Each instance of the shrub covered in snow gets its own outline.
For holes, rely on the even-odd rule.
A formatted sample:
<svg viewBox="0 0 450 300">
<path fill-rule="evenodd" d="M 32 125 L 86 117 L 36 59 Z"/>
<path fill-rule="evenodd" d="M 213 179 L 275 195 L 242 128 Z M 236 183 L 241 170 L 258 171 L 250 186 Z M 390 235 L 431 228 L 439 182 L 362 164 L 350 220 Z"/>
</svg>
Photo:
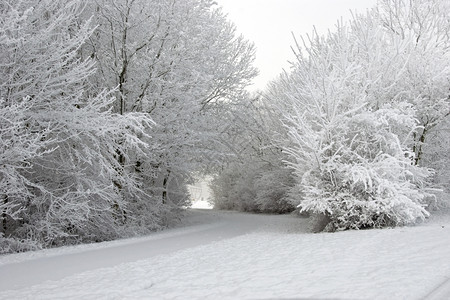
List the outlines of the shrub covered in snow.
<svg viewBox="0 0 450 300">
<path fill-rule="evenodd" d="M 341 119 L 337 131 L 331 130 L 332 137 L 316 156 L 316 160 L 307 166 L 304 160 L 302 166 L 302 199 L 300 203 L 300 208 L 305 211 L 326 215 L 330 222 L 325 229 L 330 231 L 346 229 L 352 229 L 403 225 L 413 223 L 419 219 L 423 220 L 429 214 L 425 209 L 427 197 L 433 197 L 427 190 L 427 180 L 432 173 L 429 169 L 419 167 L 413 164 L 413 153 L 404 149 L 397 135 L 392 133 L 392 129 L 402 123 L 409 128 L 414 128 L 414 119 L 398 110 L 391 108 L 376 111 L 359 113 L 352 117 Z M 294 155 L 300 151 L 295 147 L 288 150 Z"/>
</svg>

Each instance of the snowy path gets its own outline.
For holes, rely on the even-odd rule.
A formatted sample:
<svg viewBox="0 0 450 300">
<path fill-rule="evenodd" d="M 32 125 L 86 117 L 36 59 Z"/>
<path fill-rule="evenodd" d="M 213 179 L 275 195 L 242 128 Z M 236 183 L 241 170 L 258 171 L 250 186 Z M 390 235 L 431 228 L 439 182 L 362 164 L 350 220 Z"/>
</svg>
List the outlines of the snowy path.
<svg viewBox="0 0 450 300">
<path fill-rule="evenodd" d="M 0 259 L 0 290 L 23 288 L 49 280 L 57 280 L 77 273 L 145 259 L 164 254 L 169 254 L 179 250 L 191 248 L 224 239 L 235 237 L 255 230 L 264 226 L 267 219 L 259 215 L 246 215 L 231 213 L 219 213 L 211 211 L 203 211 L 199 210 L 195 216 L 197 218 L 203 214 L 210 215 L 216 215 L 214 221 L 208 220 L 213 224 L 204 224 L 181 229 L 168 230 L 148 237 L 107 243 L 103 243 L 103 247 L 98 248 L 99 244 L 76 247 L 80 250 L 73 253 L 66 253 L 63 249 L 59 249 L 43 251 L 41 257 L 30 260 L 28 253 L 15 255 L 17 263 L 6 264 L 8 258 Z M 13 258 L 9 257 L 10 261 L 14 262 Z"/>
<path fill-rule="evenodd" d="M 203 212 L 204 216 L 209 218 L 209 223 L 182 229 L 171 230 L 148 237 L 102 244 L 41 251 L 34 254 L 11 255 L 0 258 L 0 299 L 283 299 L 287 298 L 392 299 L 450 299 L 448 281 L 450 273 L 450 219 L 446 217 L 420 226 L 394 229 L 339 232 L 341 233 L 304 234 L 305 220 L 287 216 L 254 215 L 233 213 Z"/>
</svg>

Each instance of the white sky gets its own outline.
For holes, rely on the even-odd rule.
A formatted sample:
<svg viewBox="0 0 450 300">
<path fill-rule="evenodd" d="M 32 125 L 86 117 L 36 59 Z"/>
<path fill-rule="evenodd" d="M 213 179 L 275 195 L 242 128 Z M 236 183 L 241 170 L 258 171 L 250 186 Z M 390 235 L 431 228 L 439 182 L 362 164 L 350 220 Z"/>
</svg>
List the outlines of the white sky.
<svg viewBox="0 0 450 300">
<path fill-rule="evenodd" d="M 263 89 L 269 81 L 273 79 L 285 69 L 289 68 L 288 60 L 294 59 L 290 47 L 293 43 L 292 32 L 298 37 L 311 32 L 315 25 L 319 33 L 324 33 L 329 29 L 333 29 L 338 19 L 342 17 L 345 21 L 351 17 L 350 11 L 364 12 L 376 4 L 376 0 L 215 0 L 228 15 L 230 20 L 235 23 L 239 31 L 248 39 L 254 42 L 257 48 L 256 65 L 260 72 L 259 76 L 255 79 L 255 83 L 250 90 Z"/>
</svg>

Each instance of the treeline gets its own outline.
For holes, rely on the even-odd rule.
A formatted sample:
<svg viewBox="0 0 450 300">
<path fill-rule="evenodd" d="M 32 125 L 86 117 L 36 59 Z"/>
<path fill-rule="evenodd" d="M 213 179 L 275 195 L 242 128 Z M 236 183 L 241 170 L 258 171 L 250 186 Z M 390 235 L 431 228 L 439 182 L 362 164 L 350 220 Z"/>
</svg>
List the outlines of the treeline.
<svg viewBox="0 0 450 300">
<path fill-rule="evenodd" d="M 217 175 L 213 183 L 214 203 L 216 207 L 246 211 L 283 212 L 296 209 L 313 216 L 313 228 L 330 231 L 404 225 L 424 220 L 432 210 L 450 204 L 449 160 L 448 149 L 450 142 L 449 120 L 450 108 L 450 4 L 443 0 L 380 0 L 377 6 L 363 14 L 354 14 L 350 21 L 338 23 L 335 29 L 324 35 L 315 33 L 296 39 L 293 47 L 296 57 L 289 71 L 281 74 L 251 106 L 255 112 L 238 119 L 245 120 L 258 116 L 254 123 L 239 122 L 247 128 L 238 139 L 234 137 L 235 145 L 246 145 L 235 160 Z"/>
<path fill-rule="evenodd" d="M 189 203 L 186 183 L 190 182 L 193 173 L 204 170 L 204 166 L 216 166 L 227 154 L 227 148 L 219 138 L 228 124 L 224 112 L 247 97 L 244 89 L 257 72 L 252 66 L 254 58 L 254 46 L 238 34 L 214 1 L 186 0 L 181 1 L 113 0 L 84 1 L 80 0 L 5 0 L 0 6 L 0 253 L 22 251 L 60 245 L 108 240 L 145 233 L 168 225 L 179 217 L 181 207 Z"/>
<path fill-rule="evenodd" d="M 296 59 L 289 70 L 270 83 L 263 93 L 251 96 L 245 89 L 257 73 L 253 65 L 255 46 L 238 34 L 214 1 L 204 0 L 98 0 L 94 1 L 74 0 L 6 0 L 0 7 L 0 253 L 7 253 L 75 243 L 102 241 L 146 233 L 168 225 L 178 219 L 183 207 L 190 204 L 186 185 L 197 175 L 212 175 L 213 202 L 216 208 L 257 212 L 284 213 L 296 210 L 313 216 L 314 230 L 337 230 L 384 227 L 411 224 L 427 218 L 432 210 L 449 204 L 449 157 L 447 153 L 450 143 L 450 6 L 445 0 L 383 0 L 364 14 L 355 14 L 350 21 L 340 23 L 326 35 L 313 34 L 293 40 Z"/>
</svg>

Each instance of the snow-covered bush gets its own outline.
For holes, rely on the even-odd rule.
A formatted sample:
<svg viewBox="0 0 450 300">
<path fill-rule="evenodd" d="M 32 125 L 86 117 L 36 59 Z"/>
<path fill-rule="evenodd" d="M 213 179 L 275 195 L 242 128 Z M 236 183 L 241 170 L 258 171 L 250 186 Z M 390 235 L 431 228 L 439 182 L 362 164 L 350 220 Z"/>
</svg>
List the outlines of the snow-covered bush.
<svg viewBox="0 0 450 300">
<path fill-rule="evenodd" d="M 293 184 L 294 184 L 292 170 L 283 165 L 277 167 L 267 166 L 262 166 L 256 174 L 256 178 L 254 186 L 256 193 L 256 203 L 259 211 L 266 213 L 287 213 L 291 212 L 295 209 L 295 205 L 289 199 L 288 193 Z"/>
<path fill-rule="evenodd" d="M 212 193 L 213 204 L 215 209 L 244 211 L 253 212 L 259 211 L 256 201 L 256 191 L 254 186 L 255 176 L 257 169 L 254 164 L 244 164 L 236 163 L 228 166 L 223 172 L 213 178 L 210 185 Z"/>
<path fill-rule="evenodd" d="M 275 167 L 260 161 L 255 160 L 242 163 L 235 163 L 226 167 L 224 171 L 214 177 L 211 183 L 212 197 L 212 201 L 215 209 L 233 210 L 250 212 L 271 213 L 286 213 L 294 211 L 295 207 L 290 201 L 287 194 L 293 182 L 291 171 L 284 166 Z"/>
<path fill-rule="evenodd" d="M 425 209 L 426 197 L 432 197 L 426 190 L 427 179 L 431 175 L 431 171 L 427 169 L 418 167 L 413 164 L 413 153 L 404 149 L 399 137 L 391 131 L 401 124 L 407 128 L 414 128 L 415 119 L 411 116 L 403 114 L 401 110 L 390 108 L 380 109 L 375 112 L 362 112 L 340 120 L 337 130 L 331 130 L 332 137 L 316 156 L 316 160 L 309 165 L 302 167 L 310 168 L 301 176 L 302 198 L 300 205 L 302 210 L 327 216 L 330 222 L 325 229 L 329 231 L 373 227 L 398 226 L 413 223 L 429 215 Z M 295 147 L 289 150 L 294 155 L 300 151 Z"/>
</svg>

